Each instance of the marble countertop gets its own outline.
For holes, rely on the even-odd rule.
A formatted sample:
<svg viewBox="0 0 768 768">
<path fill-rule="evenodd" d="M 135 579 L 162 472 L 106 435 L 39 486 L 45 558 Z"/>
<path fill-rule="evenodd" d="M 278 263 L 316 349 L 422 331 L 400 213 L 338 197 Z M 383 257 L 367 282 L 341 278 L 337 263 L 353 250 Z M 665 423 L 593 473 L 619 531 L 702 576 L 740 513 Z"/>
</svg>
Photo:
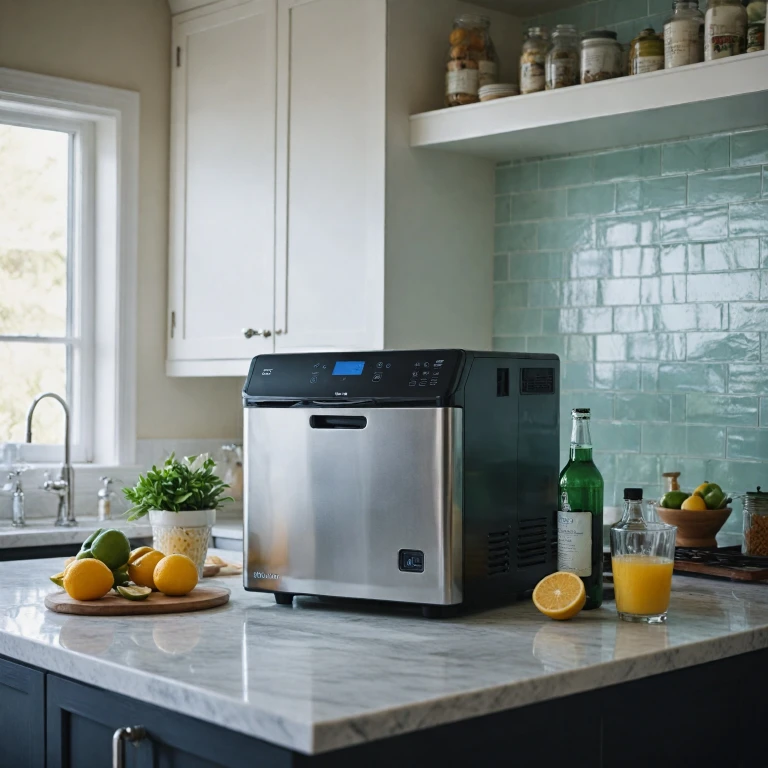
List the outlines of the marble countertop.
<svg viewBox="0 0 768 768">
<path fill-rule="evenodd" d="M 44 609 L 44 594 L 56 589 L 46 577 L 60 569 L 61 559 L 0 563 L 0 654 L 91 684 L 118 692 L 305 753 L 317 753 L 551 699 L 768 647 L 768 586 L 676 577 L 668 624 L 661 627 L 619 622 L 612 603 L 567 622 L 554 622 L 540 615 L 529 602 L 448 620 L 427 620 L 411 608 L 297 599 L 293 608 L 277 606 L 270 595 L 244 592 L 238 576 L 210 580 L 232 590 L 231 603 L 219 609 L 183 615 L 96 618 L 58 615 Z M 231 561 L 233 552 L 216 552 Z"/>
</svg>

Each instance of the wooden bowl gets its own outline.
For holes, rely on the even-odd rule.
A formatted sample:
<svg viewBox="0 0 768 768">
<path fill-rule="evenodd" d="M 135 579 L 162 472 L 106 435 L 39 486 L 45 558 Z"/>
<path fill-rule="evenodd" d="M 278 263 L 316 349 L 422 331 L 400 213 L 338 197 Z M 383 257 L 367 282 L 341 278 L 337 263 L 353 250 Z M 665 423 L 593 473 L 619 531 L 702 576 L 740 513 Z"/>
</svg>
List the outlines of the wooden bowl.
<svg viewBox="0 0 768 768">
<path fill-rule="evenodd" d="M 676 541 L 676 546 L 685 547 L 717 547 L 716 535 L 730 516 L 732 509 L 728 507 L 717 510 L 691 511 L 665 508 L 657 506 L 656 511 L 659 518 L 665 523 L 677 526 Z"/>
</svg>

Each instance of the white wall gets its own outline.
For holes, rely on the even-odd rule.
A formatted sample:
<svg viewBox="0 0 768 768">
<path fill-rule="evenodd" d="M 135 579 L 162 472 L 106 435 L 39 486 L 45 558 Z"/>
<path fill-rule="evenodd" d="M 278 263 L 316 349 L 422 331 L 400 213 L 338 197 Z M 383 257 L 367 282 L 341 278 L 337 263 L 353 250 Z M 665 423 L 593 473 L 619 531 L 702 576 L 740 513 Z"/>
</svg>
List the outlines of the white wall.
<svg viewBox="0 0 768 768">
<path fill-rule="evenodd" d="M 134 90 L 141 94 L 139 249 L 138 278 L 138 387 L 137 438 L 231 438 L 241 434 L 240 379 L 170 379 L 164 374 L 167 292 L 169 91 L 170 87 L 170 12 L 166 0 L 0 0 L 0 66 Z"/>
</svg>

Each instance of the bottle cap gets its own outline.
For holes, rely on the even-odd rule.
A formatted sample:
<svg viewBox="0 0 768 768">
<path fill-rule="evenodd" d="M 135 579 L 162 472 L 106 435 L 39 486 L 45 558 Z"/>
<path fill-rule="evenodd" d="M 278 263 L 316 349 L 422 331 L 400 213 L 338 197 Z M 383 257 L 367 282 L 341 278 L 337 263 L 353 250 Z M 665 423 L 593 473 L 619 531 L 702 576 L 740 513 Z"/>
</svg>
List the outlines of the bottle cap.
<svg viewBox="0 0 768 768">
<path fill-rule="evenodd" d="M 572 408 L 572 413 L 579 414 L 590 414 L 591 410 L 588 408 L 574 408 L 573 410 Z"/>
<path fill-rule="evenodd" d="M 643 490 L 640 488 L 624 488 L 624 499 L 632 501 L 641 501 L 643 498 Z"/>
</svg>

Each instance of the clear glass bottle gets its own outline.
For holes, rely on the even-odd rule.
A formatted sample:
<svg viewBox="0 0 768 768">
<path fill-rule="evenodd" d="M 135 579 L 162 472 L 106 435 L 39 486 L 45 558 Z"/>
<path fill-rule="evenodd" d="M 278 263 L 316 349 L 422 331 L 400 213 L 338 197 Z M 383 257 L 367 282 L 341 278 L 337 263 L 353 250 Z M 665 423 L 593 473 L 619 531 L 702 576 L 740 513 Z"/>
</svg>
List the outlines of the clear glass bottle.
<svg viewBox="0 0 768 768">
<path fill-rule="evenodd" d="M 545 74 L 545 85 L 547 91 L 579 84 L 580 80 L 580 36 L 576 27 L 568 24 L 562 24 L 556 26 L 553 32 L 551 45 L 546 55 Z"/>
<path fill-rule="evenodd" d="M 495 49 L 489 33 L 490 21 L 487 17 L 473 14 L 464 14 L 455 18 L 449 41 L 449 47 L 446 68 L 446 79 L 445 102 L 446 106 L 455 106 L 479 102 L 478 90 L 481 86 L 497 82 L 498 61 Z"/>
<path fill-rule="evenodd" d="M 592 458 L 592 445 L 589 426 L 591 410 L 581 408 L 572 410 L 572 430 L 569 460 L 559 476 L 560 508 L 558 515 L 558 570 L 570 571 L 580 576 L 584 582 L 587 594 L 586 609 L 598 608 L 602 604 L 603 590 L 602 570 L 603 554 L 603 506 L 604 486 L 603 479 Z"/>
<path fill-rule="evenodd" d="M 630 43 L 630 60 L 629 75 L 637 75 L 664 69 L 664 40 L 657 34 L 653 28 L 646 28 Z"/>
<path fill-rule="evenodd" d="M 698 0 L 675 0 L 672 13 L 664 25 L 664 46 L 665 68 L 669 69 L 696 63 L 704 61 L 704 15 L 699 8 Z"/>
<path fill-rule="evenodd" d="M 526 94 L 545 90 L 546 82 L 545 72 L 548 43 L 548 30 L 544 27 L 530 27 L 528 31 L 523 47 L 520 63 L 520 94 Z"/>
<path fill-rule="evenodd" d="M 746 52 L 746 45 L 748 18 L 746 9 L 742 4 L 741 0 L 709 0 L 705 18 L 704 45 L 704 60 L 708 61 L 742 54 Z"/>
<path fill-rule="evenodd" d="M 581 83 L 590 83 L 620 77 L 624 74 L 626 58 L 618 41 L 616 32 L 608 30 L 596 30 L 586 34 L 582 42 L 581 55 Z"/>
</svg>

